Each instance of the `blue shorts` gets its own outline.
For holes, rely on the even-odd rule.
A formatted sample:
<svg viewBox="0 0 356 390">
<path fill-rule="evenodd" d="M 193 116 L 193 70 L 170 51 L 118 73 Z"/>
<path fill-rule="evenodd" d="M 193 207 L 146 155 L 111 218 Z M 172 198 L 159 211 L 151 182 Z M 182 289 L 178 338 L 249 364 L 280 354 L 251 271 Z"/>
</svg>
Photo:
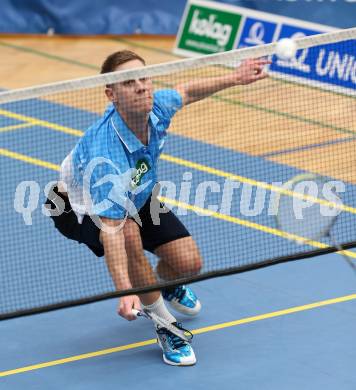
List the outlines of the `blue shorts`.
<svg viewBox="0 0 356 390">
<path fill-rule="evenodd" d="M 62 198 L 65 203 L 65 210 L 60 216 L 50 215 L 53 221 L 55 226 L 61 234 L 70 239 L 84 244 L 93 251 L 95 255 L 99 257 L 104 256 L 104 248 L 99 239 L 100 234 L 100 230 L 89 216 L 85 215 L 80 225 L 67 197 L 58 192 L 58 188 L 53 186 L 45 203 L 47 208 L 50 210 L 58 209 L 56 202 L 58 196 Z M 154 253 L 159 246 L 184 237 L 189 237 L 190 233 L 172 211 L 159 214 L 160 219 L 159 224 L 155 225 L 152 220 L 150 211 L 151 207 L 151 202 L 160 202 L 157 198 L 150 197 L 143 207 L 140 209 L 139 214 L 142 224 L 140 231 L 143 247 L 147 251 Z M 162 202 L 159 206 L 163 207 Z"/>
</svg>

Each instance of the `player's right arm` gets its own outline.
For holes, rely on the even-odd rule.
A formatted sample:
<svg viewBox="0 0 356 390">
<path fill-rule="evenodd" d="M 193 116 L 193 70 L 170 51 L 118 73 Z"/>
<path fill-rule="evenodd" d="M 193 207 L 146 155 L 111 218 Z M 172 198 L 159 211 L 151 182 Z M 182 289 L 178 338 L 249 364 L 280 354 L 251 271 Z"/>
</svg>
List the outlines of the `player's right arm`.
<svg viewBox="0 0 356 390">
<path fill-rule="evenodd" d="M 100 236 L 101 241 L 104 247 L 105 257 L 106 262 L 117 291 L 128 290 L 132 288 L 129 275 L 128 266 L 128 258 L 125 247 L 125 239 L 123 225 L 125 221 L 118 219 L 113 219 L 102 217 L 101 218 L 102 223 L 110 229 L 101 229 Z M 137 318 L 132 313 L 132 307 L 139 310 L 141 307 L 139 298 L 135 295 L 130 295 L 121 298 L 118 309 L 118 313 L 127 320 L 133 320 Z"/>
<path fill-rule="evenodd" d="M 233 87 L 239 85 L 246 85 L 265 78 L 269 76 L 264 70 L 264 66 L 271 63 L 268 59 L 260 58 L 256 59 L 249 59 L 242 61 L 240 65 L 230 73 L 222 76 L 198 79 L 194 79 L 184 83 L 176 85 L 174 89 L 178 91 L 182 98 L 183 105 L 187 105 L 208 97 L 215 93 L 227 88 Z"/>
</svg>

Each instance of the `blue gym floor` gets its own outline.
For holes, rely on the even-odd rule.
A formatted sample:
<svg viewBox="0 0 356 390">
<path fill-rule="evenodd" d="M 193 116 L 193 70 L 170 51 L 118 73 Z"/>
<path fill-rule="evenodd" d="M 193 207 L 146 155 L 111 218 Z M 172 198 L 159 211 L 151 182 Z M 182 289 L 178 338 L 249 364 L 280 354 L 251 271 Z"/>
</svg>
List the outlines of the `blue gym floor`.
<svg viewBox="0 0 356 390">
<path fill-rule="evenodd" d="M 0 389 L 110 389 L 152 387 L 166 389 L 186 388 L 193 389 L 288 389 L 356 389 L 356 344 L 353 334 L 353 324 L 356 319 L 356 278 L 340 255 L 333 254 L 197 283 L 192 286 L 202 301 L 203 310 L 197 318 L 176 317 L 188 328 L 197 330 L 193 341 L 198 361 L 197 366 L 186 368 L 169 367 L 162 362 L 160 350 L 153 340 L 154 334 L 151 324 L 143 319 L 130 323 L 116 315 L 117 299 L 0 322 Z M 32 122 L 33 118 L 42 119 L 41 112 L 52 111 L 51 123 L 83 129 L 96 117 L 86 112 L 82 123 L 70 123 L 72 109 L 46 102 L 37 102 L 38 108 L 33 112 L 31 107 L 10 105 L 1 108 L 26 116 L 21 120 L 2 115 L 2 127 L 28 122 L 32 126 L 0 132 L 2 189 L 1 196 L 1 245 L 3 256 L 0 279 L 1 310 L 6 311 L 10 307 L 26 308 L 34 304 L 49 304 L 59 300 L 111 291 L 113 287 L 102 258 L 98 260 L 85 248 L 60 236 L 49 219 L 43 216 L 39 207 L 32 215 L 32 226 L 26 226 L 20 214 L 15 212 L 13 205 L 16 186 L 23 180 L 35 180 L 41 185 L 40 205 L 44 198 L 43 188 L 51 180 L 57 180 L 57 167 L 79 138 Z M 198 224 L 197 215 L 189 213 L 181 218 L 196 239 L 207 262 L 205 270 L 217 269 L 222 257 L 229 267 L 242 259 L 254 262 L 278 255 L 291 253 L 300 247 L 282 237 L 275 237 L 263 231 L 206 217 L 206 222 Z M 172 135 L 164 152 L 169 155 L 269 183 L 290 178 L 298 172 L 295 168 L 283 166 L 258 157 L 254 157 Z M 161 179 L 179 182 L 187 168 L 177 166 L 167 161 L 161 161 Z M 193 181 L 214 180 L 223 183 L 223 178 L 192 170 Z M 273 226 L 273 219 L 264 213 L 250 220 L 262 226 Z M 345 203 L 355 207 L 356 199 L 345 199 Z M 234 216 L 240 217 L 238 210 L 232 209 Z M 212 193 L 209 200 L 212 204 L 216 198 Z"/>
</svg>

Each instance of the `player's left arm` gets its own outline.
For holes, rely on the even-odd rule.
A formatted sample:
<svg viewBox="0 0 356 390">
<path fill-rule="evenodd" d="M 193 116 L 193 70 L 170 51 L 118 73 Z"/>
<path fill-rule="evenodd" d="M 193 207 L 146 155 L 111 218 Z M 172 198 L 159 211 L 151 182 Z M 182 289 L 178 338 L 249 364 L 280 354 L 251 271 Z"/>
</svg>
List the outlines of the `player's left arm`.
<svg viewBox="0 0 356 390">
<path fill-rule="evenodd" d="M 183 105 L 190 104 L 205 98 L 221 90 L 238 85 L 246 85 L 265 78 L 269 76 L 264 70 L 264 66 L 272 62 L 264 58 L 260 58 L 258 59 L 248 59 L 243 61 L 240 65 L 229 74 L 217 77 L 197 79 L 198 80 L 192 80 L 186 83 L 178 84 L 175 88 L 182 97 Z"/>
</svg>

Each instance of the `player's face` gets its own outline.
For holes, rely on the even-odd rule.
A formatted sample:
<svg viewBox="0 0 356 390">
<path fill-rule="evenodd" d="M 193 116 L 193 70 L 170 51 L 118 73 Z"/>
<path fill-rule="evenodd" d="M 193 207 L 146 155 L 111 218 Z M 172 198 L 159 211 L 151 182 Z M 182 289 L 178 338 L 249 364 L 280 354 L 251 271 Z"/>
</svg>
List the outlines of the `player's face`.
<svg viewBox="0 0 356 390">
<path fill-rule="evenodd" d="M 107 94 L 110 100 L 117 104 L 120 110 L 130 113 L 145 114 L 149 113 L 151 111 L 153 102 L 153 88 L 152 79 L 144 77 L 139 79 L 133 79 L 114 84 L 109 88 L 107 90 Z M 139 60 L 135 59 L 127 62 L 117 67 L 116 70 L 125 70 L 144 67 L 144 64 Z"/>
</svg>

